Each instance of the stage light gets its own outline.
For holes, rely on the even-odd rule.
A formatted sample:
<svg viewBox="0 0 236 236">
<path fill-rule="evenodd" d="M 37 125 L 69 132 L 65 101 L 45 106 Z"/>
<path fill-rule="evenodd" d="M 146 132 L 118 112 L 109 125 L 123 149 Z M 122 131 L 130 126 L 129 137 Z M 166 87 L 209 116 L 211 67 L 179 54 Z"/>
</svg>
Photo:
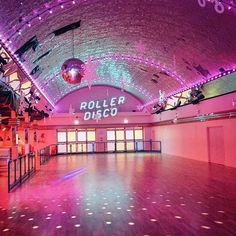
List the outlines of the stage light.
<svg viewBox="0 0 236 236">
<path fill-rule="evenodd" d="M 201 100 L 205 98 L 205 97 L 202 93 L 202 91 L 198 88 L 192 88 L 190 95 L 189 102 L 191 102 L 193 104 L 198 104 L 200 101 Z"/>
</svg>

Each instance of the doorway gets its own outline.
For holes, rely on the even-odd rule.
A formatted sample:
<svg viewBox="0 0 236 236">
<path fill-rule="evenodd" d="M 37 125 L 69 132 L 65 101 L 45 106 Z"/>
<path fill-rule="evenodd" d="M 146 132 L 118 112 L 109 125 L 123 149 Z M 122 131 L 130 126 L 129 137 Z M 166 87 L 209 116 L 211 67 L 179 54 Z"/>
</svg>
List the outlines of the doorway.
<svg viewBox="0 0 236 236">
<path fill-rule="evenodd" d="M 208 161 L 211 163 L 221 164 L 223 165 L 225 164 L 225 160 L 224 141 L 224 131 L 222 126 L 218 126 L 216 127 L 208 127 Z"/>
</svg>

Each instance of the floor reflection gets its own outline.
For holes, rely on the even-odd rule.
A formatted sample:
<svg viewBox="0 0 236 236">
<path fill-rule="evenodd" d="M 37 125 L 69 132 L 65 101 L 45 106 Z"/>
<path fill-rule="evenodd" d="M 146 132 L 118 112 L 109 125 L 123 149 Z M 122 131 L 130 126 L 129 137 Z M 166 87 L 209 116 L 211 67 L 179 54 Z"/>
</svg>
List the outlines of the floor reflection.
<svg viewBox="0 0 236 236">
<path fill-rule="evenodd" d="M 123 235 L 233 235 L 236 231 L 236 196 L 235 192 L 236 186 L 235 180 L 236 170 L 216 165 L 207 165 L 209 164 L 163 155 L 138 153 L 140 154 L 110 154 L 64 156 L 55 157 L 46 165 L 31 179 L 15 191 L 9 194 L 1 190 L 0 207 L 0 235 Z M 0 182 L 4 182 L 2 176 Z"/>
</svg>

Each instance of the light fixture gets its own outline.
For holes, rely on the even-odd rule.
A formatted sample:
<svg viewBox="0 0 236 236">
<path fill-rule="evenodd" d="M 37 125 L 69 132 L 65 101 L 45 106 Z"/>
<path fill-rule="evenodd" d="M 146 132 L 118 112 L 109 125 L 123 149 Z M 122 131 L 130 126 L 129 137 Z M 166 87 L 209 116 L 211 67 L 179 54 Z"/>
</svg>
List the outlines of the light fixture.
<svg viewBox="0 0 236 236">
<path fill-rule="evenodd" d="M 225 9 L 231 10 L 232 8 L 236 8 L 236 2 L 235 0 L 229 1 L 231 2 L 224 0 L 197 0 L 200 7 L 206 7 L 206 3 L 209 2 L 213 4 L 214 4 L 214 8 L 217 13 L 220 14 L 224 13 Z"/>
<path fill-rule="evenodd" d="M 225 8 L 221 1 L 219 0 L 215 0 L 215 4 L 214 8 L 217 13 L 222 14 L 224 12 Z"/>
<path fill-rule="evenodd" d="M 205 7 L 206 5 L 206 0 L 198 0 L 198 4 L 202 7 Z"/>
<path fill-rule="evenodd" d="M 79 124 L 79 120 L 77 116 L 74 121 L 74 124 L 77 125 Z"/>
<path fill-rule="evenodd" d="M 124 123 L 127 124 L 128 123 L 128 119 L 124 119 Z"/>
</svg>

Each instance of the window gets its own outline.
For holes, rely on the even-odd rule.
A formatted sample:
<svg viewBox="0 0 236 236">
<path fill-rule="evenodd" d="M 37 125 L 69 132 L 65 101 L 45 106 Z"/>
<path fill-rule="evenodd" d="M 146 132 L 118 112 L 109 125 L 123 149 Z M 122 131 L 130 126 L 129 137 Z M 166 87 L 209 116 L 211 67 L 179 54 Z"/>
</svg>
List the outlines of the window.
<svg viewBox="0 0 236 236">
<path fill-rule="evenodd" d="M 67 133 L 67 141 L 70 142 L 75 142 L 76 140 L 76 130 L 68 130 Z"/>
<path fill-rule="evenodd" d="M 66 131 L 58 131 L 57 134 L 57 138 L 58 142 L 66 142 L 67 140 L 66 135 Z"/>
<path fill-rule="evenodd" d="M 95 149 L 95 145 L 92 143 L 96 141 L 96 133 L 95 129 L 71 129 L 65 130 L 67 129 L 63 130 L 57 130 L 58 154 L 59 153 L 70 153 L 83 152 L 87 152 L 87 151 L 91 152 Z"/>
<path fill-rule="evenodd" d="M 120 129 L 122 130 L 116 130 L 116 140 L 124 140 L 124 129 Z"/>
<path fill-rule="evenodd" d="M 90 130 L 88 131 L 87 132 L 87 141 L 96 141 L 96 137 L 95 132 L 94 130 Z"/>
<path fill-rule="evenodd" d="M 126 130 L 126 140 L 133 140 L 134 138 L 134 133 L 132 129 L 128 129 L 130 130 Z"/>
<path fill-rule="evenodd" d="M 80 141 L 86 141 L 87 137 L 86 132 L 86 130 L 78 130 L 77 135 L 77 140 Z"/>
<path fill-rule="evenodd" d="M 115 130 L 107 130 L 107 140 L 115 140 Z"/>
<path fill-rule="evenodd" d="M 142 140 L 143 138 L 143 133 L 142 129 L 135 129 L 135 140 L 139 140 L 138 139 Z"/>
<path fill-rule="evenodd" d="M 108 151 L 132 151 L 136 149 L 138 150 L 142 150 L 143 148 L 143 129 L 142 127 L 139 127 L 135 128 L 121 128 L 107 129 L 107 141 L 108 139 L 107 147 Z"/>
</svg>

